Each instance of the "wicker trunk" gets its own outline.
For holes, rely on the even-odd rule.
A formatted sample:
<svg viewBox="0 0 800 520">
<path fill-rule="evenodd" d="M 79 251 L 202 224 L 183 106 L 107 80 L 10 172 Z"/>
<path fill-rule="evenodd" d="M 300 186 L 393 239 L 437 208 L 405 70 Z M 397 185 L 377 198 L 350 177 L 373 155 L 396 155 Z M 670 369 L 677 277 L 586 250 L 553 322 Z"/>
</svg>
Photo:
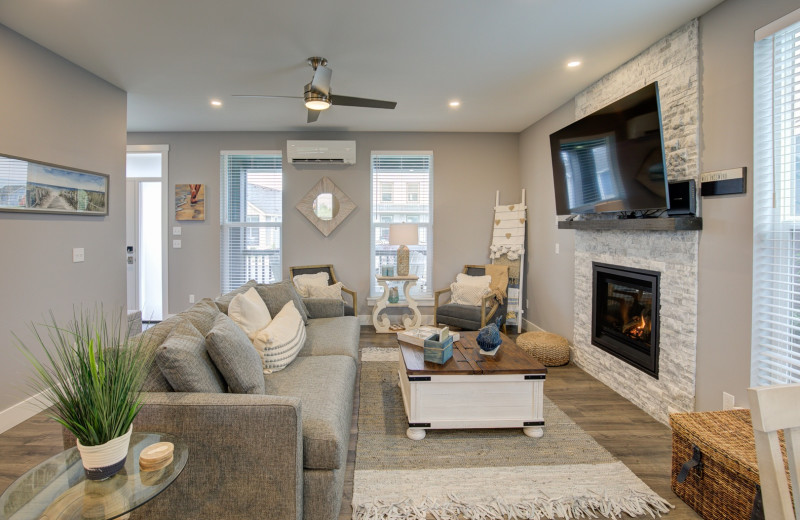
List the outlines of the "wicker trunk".
<svg viewBox="0 0 800 520">
<path fill-rule="evenodd" d="M 672 473 L 671 480 L 673 492 L 706 520 L 747 520 L 751 518 L 759 480 L 750 410 L 731 410 L 727 411 L 670 414 L 670 422 L 673 432 Z M 692 465 L 683 483 L 677 480 L 682 467 L 694 458 L 700 460 L 700 465 Z M 762 514 L 760 504 L 756 509 L 756 517 Z"/>
</svg>

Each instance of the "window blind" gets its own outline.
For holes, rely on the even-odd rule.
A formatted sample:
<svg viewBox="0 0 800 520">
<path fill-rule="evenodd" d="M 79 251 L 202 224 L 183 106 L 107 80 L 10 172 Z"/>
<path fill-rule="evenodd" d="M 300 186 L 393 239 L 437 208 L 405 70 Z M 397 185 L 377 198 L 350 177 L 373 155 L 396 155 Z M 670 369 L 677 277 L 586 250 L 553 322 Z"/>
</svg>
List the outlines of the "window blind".
<svg viewBox="0 0 800 520">
<path fill-rule="evenodd" d="M 751 382 L 754 386 L 800 382 L 800 22 L 781 29 L 755 43 L 754 54 L 754 249 L 752 366 Z"/>
<path fill-rule="evenodd" d="M 432 248 L 432 199 L 433 159 L 432 152 L 373 152 L 371 158 L 371 205 L 372 209 L 371 228 L 370 266 L 372 274 L 370 297 L 379 297 L 383 291 L 374 279 L 384 264 L 396 267 L 396 257 L 397 245 L 389 245 L 389 226 L 393 223 L 418 223 L 419 245 L 408 245 L 410 252 L 410 274 L 420 277 L 412 292 L 417 297 L 431 296 Z"/>
<path fill-rule="evenodd" d="M 221 292 L 226 293 L 253 279 L 261 283 L 269 283 L 280 281 L 282 277 L 281 255 L 282 209 L 282 157 L 280 152 L 234 152 L 221 152 L 221 212 Z"/>
</svg>

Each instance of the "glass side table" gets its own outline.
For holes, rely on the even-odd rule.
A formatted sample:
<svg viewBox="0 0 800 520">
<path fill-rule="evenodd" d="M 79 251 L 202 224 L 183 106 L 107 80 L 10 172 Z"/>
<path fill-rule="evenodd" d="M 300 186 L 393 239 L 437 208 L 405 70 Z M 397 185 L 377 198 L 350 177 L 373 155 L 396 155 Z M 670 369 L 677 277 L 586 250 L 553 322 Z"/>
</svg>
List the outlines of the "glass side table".
<svg viewBox="0 0 800 520">
<path fill-rule="evenodd" d="M 149 501 L 170 485 L 180 475 L 188 460 L 188 447 L 175 437 L 166 434 L 133 432 L 124 468 L 114 476 L 104 481 L 91 481 L 86 479 L 79 453 L 74 447 L 52 457 L 27 472 L 11 484 L 0 497 L 0 520 L 62 520 L 82 519 L 103 520 L 126 517 L 129 512 Z M 174 443 L 173 462 L 163 468 L 153 471 L 141 471 L 139 467 L 139 456 L 142 450 L 148 446 L 161 441 Z"/>
</svg>

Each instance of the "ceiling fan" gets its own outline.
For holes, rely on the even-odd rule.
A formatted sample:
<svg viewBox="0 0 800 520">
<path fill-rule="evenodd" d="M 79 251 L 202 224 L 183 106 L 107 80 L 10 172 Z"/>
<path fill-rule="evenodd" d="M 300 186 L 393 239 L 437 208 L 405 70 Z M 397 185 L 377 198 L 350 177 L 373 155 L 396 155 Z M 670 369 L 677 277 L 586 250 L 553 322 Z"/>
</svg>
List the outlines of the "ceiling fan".
<svg viewBox="0 0 800 520">
<path fill-rule="evenodd" d="M 307 123 L 311 123 L 317 121 L 320 111 L 328 109 L 331 105 L 389 109 L 394 109 L 398 103 L 395 102 L 331 94 L 330 84 L 332 71 L 327 65 L 327 59 L 320 57 L 312 57 L 308 59 L 308 63 L 314 70 L 314 75 L 311 82 L 304 86 L 304 96 L 255 95 L 236 94 L 232 97 L 281 98 L 303 99 L 308 110 Z"/>
</svg>

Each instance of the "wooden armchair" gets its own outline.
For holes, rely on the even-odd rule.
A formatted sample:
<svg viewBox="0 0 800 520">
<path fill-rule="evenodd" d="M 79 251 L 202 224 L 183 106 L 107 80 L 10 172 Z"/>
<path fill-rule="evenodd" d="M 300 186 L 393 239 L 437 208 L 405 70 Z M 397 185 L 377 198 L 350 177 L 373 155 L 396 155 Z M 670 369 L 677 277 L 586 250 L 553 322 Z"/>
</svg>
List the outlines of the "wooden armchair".
<svg viewBox="0 0 800 520">
<path fill-rule="evenodd" d="M 327 272 L 329 276 L 328 284 L 331 285 L 338 283 L 335 273 L 333 265 L 329 264 L 324 265 L 300 266 L 289 267 L 290 277 L 293 279 L 295 275 L 312 274 L 320 272 Z M 350 306 L 345 302 L 344 311 L 344 315 L 357 316 L 357 292 L 342 286 L 342 292 L 350 295 L 352 301 Z"/>
<path fill-rule="evenodd" d="M 485 295 L 480 306 L 471 306 L 449 303 L 440 306 L 440 296 L 451 291 L 451 287 L 434 291 L 434 325 L 442 324 L 457 327 L 464 330 L 477 330 L 496 320 L 498 316 L 503 316 L 502 324 L 505 328 L 505 317 L 507 310 L 507 298 L 502 305 L 495 298 L 493 294 Z M 486 269 L 484 265 L 465 265 L 462 273 L 472 276 L 482 276 L 486 274 Z"/>
<path fill-rule="evenodd" d="M 792 499 L 793 495 L 798 507 L 798 470 L 800 470 L 800 408 L 797 403 L 800 399 L 800 384 L 789 384 L 752 388 L 748 389 L 758 468 L 765 520 L 794 520 L 800 517 L 795 515 Z M 790 477 L 788 479 L 778 431 L 783 429 Z"/>
</svg>

